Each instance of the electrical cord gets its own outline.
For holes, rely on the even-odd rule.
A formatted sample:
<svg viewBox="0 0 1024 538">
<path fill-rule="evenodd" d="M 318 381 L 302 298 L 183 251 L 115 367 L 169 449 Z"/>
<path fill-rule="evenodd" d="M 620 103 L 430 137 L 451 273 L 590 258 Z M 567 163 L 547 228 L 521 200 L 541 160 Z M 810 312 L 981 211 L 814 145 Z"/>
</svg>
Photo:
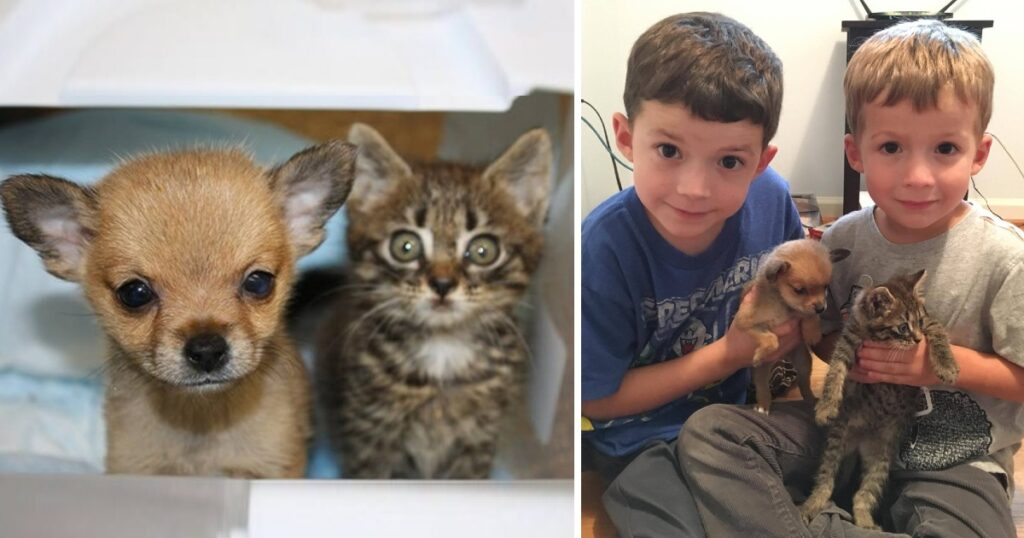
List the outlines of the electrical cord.
<svg viewBox="0 0 1024 538">
<path fill-rule="evenodd" d="M 1024 173 L 1020 166 L 1006 147 L 998 137 L 993 133 L 989 132 L 987 133 L 997 141 L 1009 158 L 1016 168 L 1021 177 L 1024 178 Z"/>
<path fill-rule="evenodd" d="M 1013 156 L 1003 142 L 999 138 L 998 136 L 991 132 L 987 132 L 1000 146 L 1006 154 L 1022 178 L 1024 178 L 1024 172 Z M 999 214 L 992 210 L 987 199 L 976 186 L 973 176 L 971 178 L 971 183 L 974 191 L 984 200 L 987 210 L 997 217 L 1003 219 Z"/>
<path fill-rule="evenodd" d="M 622 192 L 622 184 L 617 165 L 621 164 L 628 169 L 632 171 L 631 167 L 617 157 L 612 151 L 610 145 L 610 140 L 605 123 L 599 111 L 590 103 L 585 99 L 581 98 L 581 102 L 591 108 L 597 116 L 600 122 L 604 135 L 603 139 L 594 126 L 585 118 L 579 118 L 590 128 L 609 154 L 612 164 L 618 190 Z"/>
<path fill-rule="evenodd" d="M 1001 219 L 1003 218 L 992 209 L 987 199 L 980 191 L 977 187 L 973 176 L 970 176 L 971 184 L 974 190 L 984 201 L 986 207 L 990 213 Z"/>
<path fill-rule="evenodd" d="M 599 142 L 606 150 L 617 163 L 622 166 L 631 171 L 634 169 L 627 163 L 623 161 L 611 151 L 610 147 L 601 139 L 600 135 L 592 124 L 584 118 L 581 118 L 581 121 L 587 125 L 594 133 L 597 137 Z"/>
</svg>

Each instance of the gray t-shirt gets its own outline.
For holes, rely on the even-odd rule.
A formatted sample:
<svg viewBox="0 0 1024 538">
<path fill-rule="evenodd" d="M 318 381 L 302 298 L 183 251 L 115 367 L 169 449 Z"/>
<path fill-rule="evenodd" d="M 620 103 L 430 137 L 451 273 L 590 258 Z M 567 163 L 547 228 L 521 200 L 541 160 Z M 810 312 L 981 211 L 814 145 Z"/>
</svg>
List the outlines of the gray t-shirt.
<svg viewBox="0 0 1024 538">
<path fill-rule="evenodd" d="M 862 288 L 882 282 L 899 273 L 927 270 L 924 284 L 925 304 L 929 315 L 946 327 L 952 344 L 999 356 L 1019 366 L 1024 366 L 1024 232 L 973 204 L 969 213 L 946 234 L 915 244 L 894 244 L 883 237 L 876 224 L 871 206 L 843 217 L 825 232 L 822 242 L 830 249 L 847 248 L 852 255 L 835 265 L 829 300 L 830 306 L 822 321 L 825 334 L 840 329 L 840 321 Z M 898 467 L 920 470 L 942 469 L 967 461 L 990 472 L 1006 473 L 1007 482 L 1012 484 L 1013 456 L 1024 437 L 1024 404 L 997 399 L 986 395 L 934 386 L 922 391 L 919 400 L 920 413 L 900 448 Z"/>
</svg>

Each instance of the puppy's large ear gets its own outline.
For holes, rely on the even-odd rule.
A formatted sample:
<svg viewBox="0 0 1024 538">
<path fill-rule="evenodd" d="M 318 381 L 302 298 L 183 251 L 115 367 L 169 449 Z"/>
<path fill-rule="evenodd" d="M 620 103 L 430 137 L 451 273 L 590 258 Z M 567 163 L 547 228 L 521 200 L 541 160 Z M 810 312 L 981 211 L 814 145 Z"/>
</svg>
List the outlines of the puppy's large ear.
<svg viewBox="0 0 1024 538">
<path fill-rule="evenodd" d="M 48 272 L 60 278 L 75 282 L 80 282 L 84 271 L 86 252 L 94 234 L 97 203 L 95 191 L 63 179 L 44 175 L 21 175 L 10 177 L 0 185 L 0 194 L 6 218 L 14 235 L 37 251 L 41 257 Z"/>
<path fill-rule="evenodd" d="M 290 238 L 297 257 L 309 253 L 323 241 L 325 223 L 339 208 L 347 198 L 353 183 L 356 155 L 356 147 L 341 141 L 331 141 L 326 143 L 303 150 L 269 172 L 272 187 L 284 212 Z"/>
<path fill-rule="evenodd" d="M 350 207 L 365 211 L 382 199 L 399 180 L 411 177 L 412 172 L 410 167 L 376 130 L 364 124 L 354 123 L 350 129 L 348 141 L 358 147 L 358 157 L 356 163 L 356 177 L 349 203 Z"/>
<path fill-rule="evenodd" d="M 768 281 L 773 283 L 777 280 L 778 276 L 788 271 L 790 267 L 790 262 L 778 259 L 773 259 L 766 264 L 765 271 L 765 275 Z"/>
<path fill-rule="evenodd" d="M 550 138 L 544 129 L 534 129 L 522 135 L 512 146 L 484 171 L 483 179 L 506 189 L 512 196 L 520 212 L 531 222 L 538 227 L 542 225 L 546 217 L 550 193 L 552 185 L 550 176 L 552 153 Z"/>
</svg>

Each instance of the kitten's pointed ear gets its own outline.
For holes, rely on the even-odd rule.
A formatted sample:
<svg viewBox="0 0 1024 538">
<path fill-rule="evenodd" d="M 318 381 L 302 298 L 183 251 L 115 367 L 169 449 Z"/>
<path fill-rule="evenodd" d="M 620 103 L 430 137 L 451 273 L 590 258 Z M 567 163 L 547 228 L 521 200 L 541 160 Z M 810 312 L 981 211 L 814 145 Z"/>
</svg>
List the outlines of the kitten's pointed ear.
<svg viewBox="0 0 1024 538">
<path fill-rule="evenodd" d="M 483 179 L 504 187 L 513 197 L 521 213 L 538 227 L 542 225 L 546 217 L 551 187 L 550 173 L 552 158 L 551 139 L 544 129 L 534 129 L 524 134 L 503 154 L 484 171 Z"/>
<path fill-rule="evenodd" d="M 790 269 L 790 262 L 778 259 L 774 259 L 769 261 L 765 268 L 765 275 L 768 281 L 773 283 L 777 280 L 779 275 L 783 274 Z"/>
<path fill-rule="evenodd" d="M 301 151 L 269 172 L 272 187 L 283 209 L 293 249 L 297 257 L 309 253 L 323 241 L 325 223 L 345 201 L 352 187 L 355 169 L 356 149 L 353 145 L 340 141 L 331 141 Z"/>
<path fill-rule="evenodd" d="M 865 303 L 868 311 L 868 315 L 872 317 L 884 317 L 890 313 L 895 302 L 895 298 L 887 288 L 882 285 L 869 291 L 865 299 Z"/>
<path fill-rule="evenodd" d="M 60 278 L 75 282 L 80 282 L 84 271 L 86 252 L 94 234 L 97 203 L 95 191 L 63 179 L 44 175 L 20 175 L 9 178 L 0 185 L 0 194 L 6 218 L 14 235 L 37 251 L 41 257 L 48 272 Z"/>
<path fill-rule="evenodd" d="M 923 300 L 924 296 L 924 285 L 927 275 L 926 270 L 922 269 L 917 272 L 907 276 L 907 278 L 913 289 L 914 294 L 919 300 Z"/>
<path fill-rule="evenodd" d="M 395 183 L 395 179 L 411 177 L 412 173 L 410 167 L 376 130 L 364 124 L 356 123 L 349 130 L 348 141 L 358 147 L 358 158 L 356 164 L 356 178 L 348 206 L 364 210 L 381 199 Z"/>
</svg>

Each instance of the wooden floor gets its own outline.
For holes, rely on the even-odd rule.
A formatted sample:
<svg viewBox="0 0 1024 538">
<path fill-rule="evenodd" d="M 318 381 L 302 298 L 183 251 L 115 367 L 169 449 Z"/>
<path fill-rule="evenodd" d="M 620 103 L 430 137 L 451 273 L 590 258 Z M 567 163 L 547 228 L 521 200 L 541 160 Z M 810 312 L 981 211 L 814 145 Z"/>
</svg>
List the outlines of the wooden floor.
<svg viewBox="0 0 1024 538">
<path fill-rule="evenodd" d="M 581 476 L 581 537 L 586 538 L 614 538 L 616 534 L 615 528 L 605 512 L 600 498 L 606 485 L 596 472 L 584 472 Z M 1015 454 L 1014 477 L 1016 490 L 1012 504 L 1012 510 L 1018 536 L 1024 536 L 1024 449 Z M 826 364 L 815 358 L 812 376 L 812 385 L 816 394 L 820 391 L 827 368 Z M 794 389 L 785 399 L 794 399 L 800 396 Z"/>
</svg>

